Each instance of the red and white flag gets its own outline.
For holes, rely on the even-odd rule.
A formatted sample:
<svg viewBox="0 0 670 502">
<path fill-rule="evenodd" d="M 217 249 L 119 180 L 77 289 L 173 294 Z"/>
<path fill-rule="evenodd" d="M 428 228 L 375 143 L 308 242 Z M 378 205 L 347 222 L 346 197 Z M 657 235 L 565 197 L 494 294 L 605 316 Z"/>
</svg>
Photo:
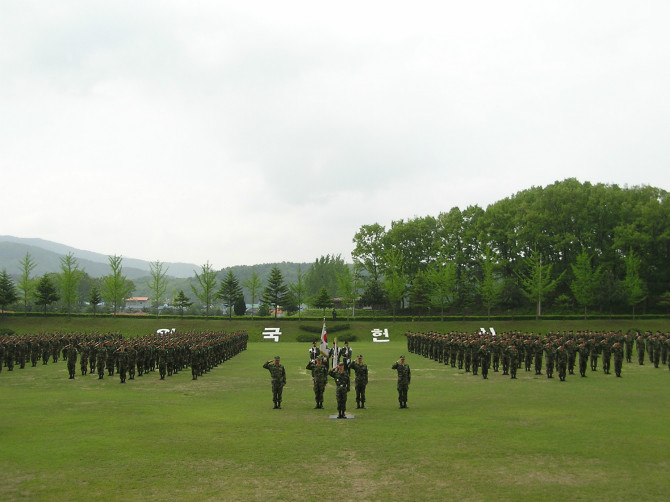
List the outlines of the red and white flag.
<svg viewBox="0 0 670 502">
<path fill-rule="evenodd" d="M 329 355 L 329 351 L 327 339 L 327 335 L 325 319 L 324 319 L 321 336 L 320 347 L 320 352 L 322 356 L 328 357 Z"/>
</svg>

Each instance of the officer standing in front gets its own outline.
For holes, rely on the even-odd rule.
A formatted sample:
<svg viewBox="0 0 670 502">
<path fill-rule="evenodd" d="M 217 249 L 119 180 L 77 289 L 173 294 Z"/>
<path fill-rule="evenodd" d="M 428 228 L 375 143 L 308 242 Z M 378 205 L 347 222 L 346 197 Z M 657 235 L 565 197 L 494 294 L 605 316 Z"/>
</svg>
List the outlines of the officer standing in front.
<svg viewBox="0 0 670 502">
<path fill-rule="evenodd" d="M 281 409 L 282 394 L 283 388 L 286 384 L 286 375 L 284 366 L 280 364 L 280 357 L 275 355 L 274 360 L 268 360 L 263 366 L 263 368 L 268 369 L 271 375 L 274 409 Z"/>
</svg>

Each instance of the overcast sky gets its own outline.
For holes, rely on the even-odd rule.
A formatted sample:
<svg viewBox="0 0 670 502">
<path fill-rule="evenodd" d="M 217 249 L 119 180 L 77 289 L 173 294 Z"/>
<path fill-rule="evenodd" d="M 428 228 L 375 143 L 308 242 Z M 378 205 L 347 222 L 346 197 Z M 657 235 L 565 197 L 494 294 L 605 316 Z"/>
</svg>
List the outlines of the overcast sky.
<svg viewBox="0 0 670 502">
<path fill-rule="evenodd" d="M 584 182 L 656 186 L 670 191 L 670 2 L 601 0 L 519 1 L 283 1 L 3 0 L 0 6 L 0 196 L 3 202 L 0 235 L 37 237 L 96 252 L 155 261 L 211 262 L 215 268 L 281 261 L 313 262 L 319 255 L 339 254 L 350 263 L 353 236 L 363 225 L 430 215 L 476 204 L 483 208 L 518 191 L 572 177 Z"/>
</svg>

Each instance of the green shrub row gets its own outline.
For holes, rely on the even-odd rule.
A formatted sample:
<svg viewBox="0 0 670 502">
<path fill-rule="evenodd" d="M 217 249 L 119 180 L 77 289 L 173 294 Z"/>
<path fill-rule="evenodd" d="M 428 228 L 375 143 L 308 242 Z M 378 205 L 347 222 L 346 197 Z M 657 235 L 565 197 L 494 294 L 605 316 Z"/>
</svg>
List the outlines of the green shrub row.
<svg viewBox="0 0 670 502">
<path fill-rule="evenodd" d="M 358 341 L 357 336 L 351 333 L 342 333 L 337 336 L 338 343 L 350 342 L 354 342 Z M 301 333 L 296 336 L 296 340 L 299 342 L 311 343 L 318 340 L 311 334 Z"/>
<path fill-rule="evenodd" d="M 350 324 L 346 323 L 347 324 L 335 324 L 327 328 L 327 332 L 330 334 L 351 329 Z M 322 326 L 300 325 L 299 329 L 310 333 L 314 333 L 320 335 L 322 331 Z"/>
</svg>

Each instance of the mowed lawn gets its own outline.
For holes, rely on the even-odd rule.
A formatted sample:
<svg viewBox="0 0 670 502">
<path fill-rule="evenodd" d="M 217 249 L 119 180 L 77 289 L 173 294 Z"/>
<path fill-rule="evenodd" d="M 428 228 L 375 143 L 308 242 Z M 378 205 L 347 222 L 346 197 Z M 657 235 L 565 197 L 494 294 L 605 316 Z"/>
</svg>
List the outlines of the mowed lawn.
<svg viewBox="0 0 670 502">
<path fill-rule="evenodd" d="M 389 343 L 353 342 L 354 355 L 362 353 L 370 371 L 366 410 L 356 410 L 352 384 L 348 412 L 356 416 L 350 420 L 329 419 L 336 411 L 333 383 L 326 388 L 325 410 L 315 410 L 311 379 L 306 369 L 309 343 L 250 342 L 248 350 L 194 382 L 188 370 L 161 381 L 155 372 L 120 385 L 118 377 L 79 376 L 69 381 L 65 361 L 0 373 L 0 500 L 385 500 L 669 500 L 670 491 L 670 370 L 624 362 L 623 379 L 589 370 L 587 379 L 569 375 L 565 383 L 519 370 L 517 381 L 492 371 L 487 380 L 406 352 L 405 341 L 395 340 Z M 288 376 L 282 410 L 273 410 L 269 374 L 261 364 L 279 354 Z M 413 372 L 407 409 L 398 409 L 395 374 L 390 365 L 404 353 Z"/>
</svg>

